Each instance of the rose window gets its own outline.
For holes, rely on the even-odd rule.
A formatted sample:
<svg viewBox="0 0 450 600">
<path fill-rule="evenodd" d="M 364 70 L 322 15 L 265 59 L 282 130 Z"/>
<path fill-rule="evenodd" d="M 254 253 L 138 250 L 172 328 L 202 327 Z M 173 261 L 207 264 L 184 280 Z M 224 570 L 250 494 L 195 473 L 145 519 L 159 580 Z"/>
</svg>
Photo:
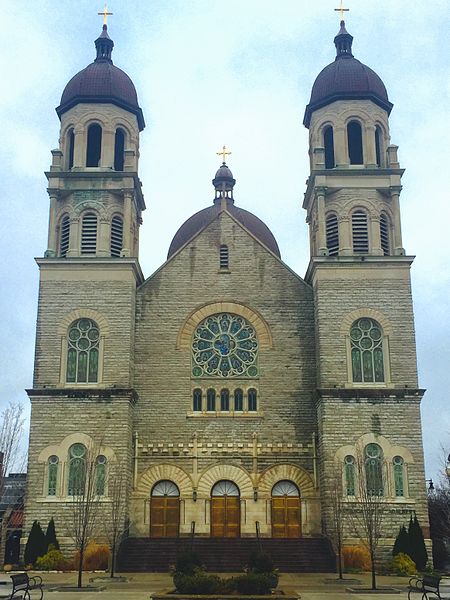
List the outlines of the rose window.
<svg viewBox="0 0 450 600">
<path fill-rule="evenodd" d="M 207 318 L 197 327 L 194 333 L 192 348 L 193 365 L 192 372 L 193 377 L 213 376 L 224 377 L 254 377 L 258 375 L 257 361 L 258 342 L 254 328 L 242 317 L 230 314 L 219 314 Z"/>
</svg>

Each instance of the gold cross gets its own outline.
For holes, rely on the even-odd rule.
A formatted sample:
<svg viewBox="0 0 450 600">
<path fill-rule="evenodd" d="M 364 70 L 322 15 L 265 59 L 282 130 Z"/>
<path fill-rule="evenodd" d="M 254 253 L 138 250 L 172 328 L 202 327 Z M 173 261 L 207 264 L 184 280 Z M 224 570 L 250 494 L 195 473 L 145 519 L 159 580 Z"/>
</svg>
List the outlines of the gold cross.
<svg viewBox="0 0 450 600">
<path fill-rule="evenodd" d="M 108 8 L 106 2 L 103 11 L 98 13 L 99 16 L 103 16 L 104 24 L 105 25 L 107 25 L 107 18 L 108 16 L 112 16 L 113 14 L 112 12 L 108 12 Z"/>
<path fill-rule="evenodd" d="M 227 150 L 226 146 L 224 145 L 221 151 L 220 151 L 216 153 L 218 156 L 222 156 L 223 162 L 224 165 L 226 162 L 226 157 L 229 155 L 231 155 L 231 152 Z"/>
<path fill-rule="evenodd" d="M 341 21 L 344 20 L 344 12 L 347 12 L 351 9 L 345 8 L 343 6 L 343 0 L 341 0 L 341 4 L 340 8 L 336 8 L 333 10 L 340 12 L 341 20 Z"/>
</svg>

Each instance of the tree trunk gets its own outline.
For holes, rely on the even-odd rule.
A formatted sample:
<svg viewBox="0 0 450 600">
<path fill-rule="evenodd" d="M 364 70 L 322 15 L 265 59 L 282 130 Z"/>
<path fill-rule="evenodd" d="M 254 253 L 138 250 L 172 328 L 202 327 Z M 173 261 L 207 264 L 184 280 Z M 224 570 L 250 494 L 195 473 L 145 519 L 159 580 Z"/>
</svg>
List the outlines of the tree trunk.
<svg viewBox="0 0 450 600">
<path fill-rule="evenodd" d="M 83 544 L 80 549 L 80 557 L 78 573 L 78 580 L 77 587 L 80 588 L 82 587 L 82 577 L 83 569 L 84 549 L 84 544 Z"/>
<path fill-rule="evenodd" d="M 339 579 L 343 579 L 343 574 L 342 555 L 342 549 L 340 546 L 338 549 L 338 565 Z"/>
<path fill-rule="evenodd" d="M 375 563 L 375 558 L 372 550 L 370 554 L 371 560 L 372 580 L 372 590 L 375 590 L 376 588 L 376 582 Z"/>
<path fill-rule="evenodd" d="M 113 578 L 114 576 L 115 562 L 116 546 L 116 542 L 114 542 L 112 546 L 111 557 L 111 564 L 110 577 Z"/>
</svg>

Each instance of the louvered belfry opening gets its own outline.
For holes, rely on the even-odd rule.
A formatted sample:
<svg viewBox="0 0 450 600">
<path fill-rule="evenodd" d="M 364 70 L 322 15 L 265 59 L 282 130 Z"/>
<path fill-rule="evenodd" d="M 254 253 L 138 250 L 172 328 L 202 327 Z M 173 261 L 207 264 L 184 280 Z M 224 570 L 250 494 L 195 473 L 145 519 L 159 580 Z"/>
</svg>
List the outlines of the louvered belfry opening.
<svg viewBox="0 0 450 600">
<path fill-rule="evenodd" d="M 66 257 L 69 248 L 70 226 L 70 219 L 68 215 L 65 215 L 62 219 L 60 225 L 60 251 L 59 253 L 61 257 Z"/>
<path fill-rule="evenodd" d="M 368 227 L 367 215 L 363 210 L 358 210 L 353 213 L 352 220 L 353 253 L 357 254 L 367 254 L 369 250 Z"/>
<path fill-rule="evenodd" d="M 81 246 L 81 254 L 86 255 L 95 255 L 97 248 L 97 215 L 92 212 L 88 212 L 83 216 L 82 223 Z"/>
<path fill-rule="evenodd" d="M 337 256 L 339 252 L 339 243 L 338 220 L 336 214 L 329 214 L 326 219 L 326 240 L 329 256 Z"/>
<path fill-rule="evenodd" d="M 219 265 L 221 269 L 227 269 L 229 266 L 229 253 L 228 246 L 226 245 L 222 245 L 220 246 L 219 257 Z"/>
<path fill-rule="evenodd" d="M 380 217 L 380 231 L 381 247 L 385 256 L 390 255 L 390 249 L 389 222 L 388 218 L 386 214 L 382 213 Z"/>
<path fill-rule="evenodd" d="M 110 249 L 112 257 L 120 257 L 123 245 L 123 221 L 121 217 L 116 215 L 112 218 L 111 229 L 111 242 Z"/>
</svg>

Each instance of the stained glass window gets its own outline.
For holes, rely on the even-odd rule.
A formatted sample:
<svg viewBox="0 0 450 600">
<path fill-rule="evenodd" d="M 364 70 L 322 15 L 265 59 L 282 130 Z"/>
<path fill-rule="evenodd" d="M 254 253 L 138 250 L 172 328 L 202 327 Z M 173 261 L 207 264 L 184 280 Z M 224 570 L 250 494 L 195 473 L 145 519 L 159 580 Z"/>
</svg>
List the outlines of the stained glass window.
<svg viewBox="0 0 450 600">
<path fill-rule="evenodd" d="M 395 456 L 393 460 L 394 483 L 395 491 L 395 497 L 404 497 L 404 463 L 403 458 L 399 456 Z"/>
<path fill-rule="evenodd" d="M 255 330 L 244 318 L 233 314 L 221 313 L 207 318 L 197 327 L 194 333 L 192 348 L 192 377 L 208 377 L 212 376 L 225 377 L 256 377 L 258 373 L 257 362 L 258 343 Z"/>
<path fill-rule="evenodd" d="M 211 388 L 207 390 L 207 411 L 215 411 L 216 409 L 216 403 L 215 405 L 216 399 L 216 393 L 214 389 Z"/>
<path fill-rule="evenodd" d="M 248 411 L 250 412 L 257 411 L 257 390 L 253 388 L 252 388 L 248 390 Z"/>
<path fill-rule="evenodd" d="M 345 490 L 347 496 L 355 496 L 355 459 L 352 455 L 347 455 L 344 460 L 345 484 Z"/>
<path fill-rule="evenodd" d="M 75 496 L 84 494 L 86 478 L 86 447 L 80 443 L 75 443 L 69 449 L 69 465 L 68 488 L 68 496 Z"/>
<path fill-rule="evenodd" d="M 272 489 L 272 497 L 289 496 L 297 497 L 300 495 L 299 490 L 296 485 L 292 482 L 288 480 L 282 480 L 277 482 Z"/>
<path fill-rule="evenodd" d="M 350 331 L 351 347 L 352 377 L 354 382 L 364 382 L 362 383 L 377 382 L 385 382 L 384 370 L 383 349 L 383 335 L 381 326 L 374 320 L 367 318 L 361 318 L 353 323 Z"/>
<path fill-rule="evenodd" d="M 69 383 L 96 383 L 98 378 L 99 340 L 100 338 L 99 329 L 95 322 L 89 319 L 84 318 L 76 321 L 70 326 L 68 334 L 68 345 L 67 366 L 66 381 Z"/>
<path fill-rule="evenodd" d="M 378 444 L 372 443 L 366 446 L 365 451 L 365 466 L 367 491 L 369 495 L 378 496 L 384 496 L 383 474 L 382 467 L 383 469 L 382 460 L 383 457 L 381 448 Z"/>
<path fill-rule="evenodd" d="M 195 388 L 193 392 L 193 410 L 197 412 L 201 412 L 202 410 L 202 390 L 198 388 Z"/>
<path fill-rule="evenodd" d="M 56 455 L 51 455 L 48 460 L 48 488 L 47 492 L 49 496 L 56 496 L 57 487 L 58 471 L 59 460 Z"/>
<path fill-rule="evenodd" d="M 96 460 L 95 471 L 95 484 L 96 494 L 102 497 L 105 493 L 106 476 L 107 460 L 105 456 L 99 455 Z"/>
<path fill-rule="evenodd" d="M 234 391 L 234 410 L 237 411 L 243 411 L 243 393 L 242 389 L 238 388 Z"/>
<path fill-rule="evenodd" d="M 229 390 L 227 389 L 222 389 L 220 395 L 220 407 L 221 411 L 229 411 Z"/>
</svg>

